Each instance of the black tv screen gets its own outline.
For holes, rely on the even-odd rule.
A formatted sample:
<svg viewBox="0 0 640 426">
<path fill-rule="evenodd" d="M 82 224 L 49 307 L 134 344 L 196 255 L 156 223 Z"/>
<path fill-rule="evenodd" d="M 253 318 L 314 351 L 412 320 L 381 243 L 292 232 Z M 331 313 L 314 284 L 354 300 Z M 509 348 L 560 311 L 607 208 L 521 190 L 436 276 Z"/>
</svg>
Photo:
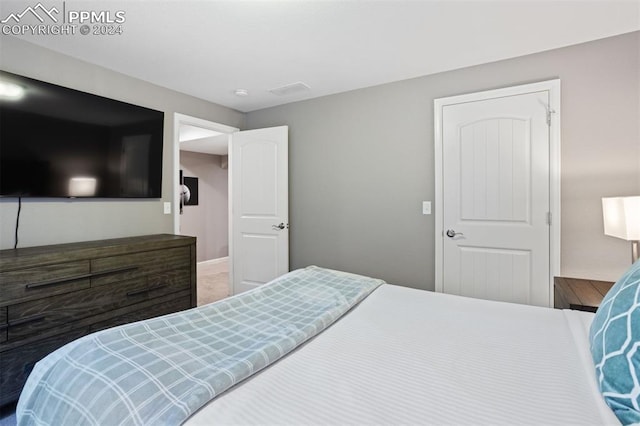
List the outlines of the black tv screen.
<svg viewBox="0 0 640 426">
<path fill-rule="evenodd" d="M 110 198 L 161 198 L 164 112 L 162 112 L 95 95 L 0 71 L 0 196 Z"/>
</svg>

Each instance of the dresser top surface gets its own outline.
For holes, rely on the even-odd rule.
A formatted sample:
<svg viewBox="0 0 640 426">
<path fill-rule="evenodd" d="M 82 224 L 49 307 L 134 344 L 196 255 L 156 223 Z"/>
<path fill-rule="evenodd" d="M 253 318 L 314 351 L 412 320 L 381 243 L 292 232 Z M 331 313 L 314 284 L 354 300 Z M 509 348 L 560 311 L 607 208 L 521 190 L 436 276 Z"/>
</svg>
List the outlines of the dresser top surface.
<svg viewBox="0 0 640 426">
<path fill-rule="evenodd" d="M 108 255 L 111 253 L 146 250 L 151 250 L 159 248 L 192 244 L 196 241 L 195 237 L 168 234 L 154 234 L 148 235 L 89 241 L 30 247 L 0 250 L 0 271 L 18 265 L 14 263 L 26 261 L 31 258 L 46 258 L 52 261 L 59 255 L 63 261 L 74 257 L 85 258 Z"/>
</svg>

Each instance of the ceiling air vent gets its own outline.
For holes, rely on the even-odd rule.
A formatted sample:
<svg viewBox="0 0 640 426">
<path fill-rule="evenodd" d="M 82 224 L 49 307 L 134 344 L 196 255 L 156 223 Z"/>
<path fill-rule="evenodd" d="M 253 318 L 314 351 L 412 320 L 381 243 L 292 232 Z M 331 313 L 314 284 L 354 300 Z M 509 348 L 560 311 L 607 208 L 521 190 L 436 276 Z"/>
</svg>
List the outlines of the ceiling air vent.
<svg viewBox="0 0 640 426">
<path fill-rule="evenodd" d="M 310 86 L 302 82 L 294 83 L 275 88 L 268 90 L 270 92 L 278 96 L 287 96 L 303 92 L 310 90 Z"/>
</svg>

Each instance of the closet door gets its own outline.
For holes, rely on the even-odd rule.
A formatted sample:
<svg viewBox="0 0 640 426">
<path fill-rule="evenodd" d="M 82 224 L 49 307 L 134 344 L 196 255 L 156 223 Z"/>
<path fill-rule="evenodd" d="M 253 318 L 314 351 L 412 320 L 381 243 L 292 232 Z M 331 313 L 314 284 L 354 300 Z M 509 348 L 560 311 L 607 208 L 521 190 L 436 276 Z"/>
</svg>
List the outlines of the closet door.
<svg viewBox="0 0 640 426">
<path fill-rule="evenodd" d="M 464 99 L 441 105 L 442 191 L 441 239 L 442 247 L 442 275 L 438 291 L 465 296 L 543 306 L 552 306 L 550 250 L 550 128 L 548 120 L 550 108 L 550 94 L 548 89 L 469 101 Z"/>
</svg>

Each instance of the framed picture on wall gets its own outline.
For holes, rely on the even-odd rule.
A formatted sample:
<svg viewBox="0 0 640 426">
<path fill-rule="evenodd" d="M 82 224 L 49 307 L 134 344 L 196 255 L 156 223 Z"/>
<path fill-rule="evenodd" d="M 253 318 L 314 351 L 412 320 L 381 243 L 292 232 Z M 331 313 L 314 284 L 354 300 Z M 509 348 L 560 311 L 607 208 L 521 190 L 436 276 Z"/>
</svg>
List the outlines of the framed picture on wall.
<svg viewBox="0 0 640 426">
<path fill-rule="evenodd" d="M 185 187 L 184 191 L 185 193 L 183 197 L 183 202 L 185 206 L 191 206 L 198 205 L 198 177 L 188 177 L 184 176 L 183 179 L 183 186 Z"/>
</svg>

